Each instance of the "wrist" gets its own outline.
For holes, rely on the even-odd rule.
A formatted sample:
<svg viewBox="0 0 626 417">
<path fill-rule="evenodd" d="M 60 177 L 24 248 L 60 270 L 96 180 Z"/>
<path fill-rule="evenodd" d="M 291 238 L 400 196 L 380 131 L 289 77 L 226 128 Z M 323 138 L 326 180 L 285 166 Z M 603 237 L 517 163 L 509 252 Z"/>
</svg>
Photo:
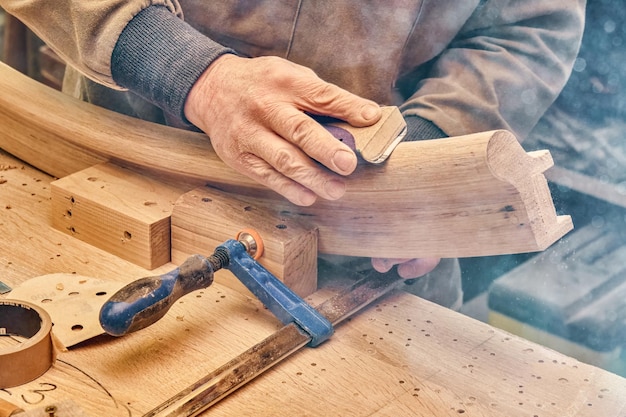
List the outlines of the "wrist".
<svg viewBox="0 0 626 417">
<path fill-rule="evenodd" d="M 123 87 L 127 88 L 162 109 L 167 113 L 186 122 L 183 109 L 186 97 L 197 79 L 214 60 L 225 53 L 235 52 L 213 41 L 194 29 L 188 24 L 161 6 L 149 6 L 136 15 L 127 25 L 118 39 L 111 58 L 111 70 L 114 81 Z"/>
<path fill-rule="evenodd" d="M 185 118 L 194 125 L 202 129 L 203 120 L 205 119 L 207 109 L 211 107 L 215 94 L 219 89 L 222 72 L 228 75 L 228 71 L 223 69 L 231 60 L 240 58 L 235 55 L 226 53 L 216 58 L 202 73 L 195 81 L 191 87 L 184 103 L 183 112 Z"/>
</svg>

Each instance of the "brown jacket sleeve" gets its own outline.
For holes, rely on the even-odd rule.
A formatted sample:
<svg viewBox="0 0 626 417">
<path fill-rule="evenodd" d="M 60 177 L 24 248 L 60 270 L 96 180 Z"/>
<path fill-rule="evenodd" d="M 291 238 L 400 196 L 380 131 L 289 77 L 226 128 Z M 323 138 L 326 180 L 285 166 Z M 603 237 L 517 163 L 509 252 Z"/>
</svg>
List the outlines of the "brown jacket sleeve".
<svg viewBox="0 0 626 417">
<path fill-rule="evenodd" d="M 420 116 L 433 122 L 449 136 L 496 129 L 507 129 L 513 131 L 521 141 L 525 137 L 562 90 L 568 78 L 579 48 L 584 26 L 585 0 L 558 1 L 544 0 L 485 0 L 466 22 L 459 33 L 437 58 L 433 59 L 426 75 L 417 85 L 412 95 L 402 106 L 405 115 Z"/>
<path fill-rule="evenodd" d="M 177 16 L 182 17 L 181 7 L 176 0 L 111 0 L 103 1 L 67 0 L 54 0 L 54 8 L 42 0 L 26 0 L 22 1 L 0 0 L 0 6 L 25 24 L 43 40 L 63 59 L 84 75 L 104 85 L 117 89 L 123 89 L 113 81 L 111 74 L 111 60 L 112 52 L 121 33 L 131 19 L 142 10 L 151 5 L 162 5 Z"/>
</svg>

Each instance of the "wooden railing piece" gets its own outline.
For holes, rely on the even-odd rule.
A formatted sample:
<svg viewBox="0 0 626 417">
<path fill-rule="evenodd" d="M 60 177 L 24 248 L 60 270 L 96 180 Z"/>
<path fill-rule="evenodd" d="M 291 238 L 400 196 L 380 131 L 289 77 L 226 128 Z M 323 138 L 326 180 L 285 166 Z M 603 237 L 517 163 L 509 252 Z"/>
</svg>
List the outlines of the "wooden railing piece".
<svg viewBox="0 0 626 417">
<path fill-rule="evenodd" d="M 319 252 L 359 256 L 406 257 L 418 256 L 463 257 L 541 251 L 572 229 L 570 216 L 557 216 L 543 172 L 553 164 L 547 151 L 526 153 L 511 133 L 504 131 L 485 132 L 468 136 L 400 144 L 385 164 L 374 165 L 362 163 L 349 178 L 347 194 L 338 201 L 319 201 L 310 207 L 298 207 L 228 167 L 217 157 L 205 135 L 162 126 L 121 115 L 74 99 L 27 78 L 6 66 L 0 64 L 0 147 L 36 167 L 55 176 L 63 176 L 104 160 L 130 165 L 163 178 L 176 178 L 190 184 L 206 184 L 242 197 L 253 203 L 266 206 L 286 216 L 304 217 L 319 229 Z"/>
</svg>

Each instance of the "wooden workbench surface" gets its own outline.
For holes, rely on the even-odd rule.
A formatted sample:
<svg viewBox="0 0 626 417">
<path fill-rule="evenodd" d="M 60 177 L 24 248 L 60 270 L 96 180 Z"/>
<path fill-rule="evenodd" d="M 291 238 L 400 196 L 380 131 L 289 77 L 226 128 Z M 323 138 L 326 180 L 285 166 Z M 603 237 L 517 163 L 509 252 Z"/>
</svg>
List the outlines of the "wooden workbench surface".
<svg viewBox="0 0 626 417">
<path fill-rule="evenodd" d="M 210 415 L 225 416 L 538 416 L 579 416 L 626 417 L 626 379 L 585 364 L 409 294 L 396 292 L 338 327 L 334 336 L 315 350 L 307 347 L 211 408 Z M 275 331 L 281 325 L 255 300 L 215 283 L 209 289 L 181 299 L 164 319 L 152 327 L 122 338 L 101 336 L 61 353 L 51 369 L 33 382 L 0 391 L 0 398 L 28 410 L 70 400 L 88 416 L 140 416 Z M 171 263 L 150 272 L 50 228 L 50 177 L 0 151 L 0 280 L 13 287 L 31 278 L 50 273 L 72 273 L 107 280 L 124 282 L 172 269 Z M 310 302 L 321 301 L 319 293 Z"/>
</svg>

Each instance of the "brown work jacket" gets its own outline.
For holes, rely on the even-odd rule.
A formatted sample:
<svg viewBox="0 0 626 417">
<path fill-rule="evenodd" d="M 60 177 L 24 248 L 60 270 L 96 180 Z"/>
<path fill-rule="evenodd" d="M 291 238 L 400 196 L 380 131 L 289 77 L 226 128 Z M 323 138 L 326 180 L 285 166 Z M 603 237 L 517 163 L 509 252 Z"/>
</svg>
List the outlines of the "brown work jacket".
<svg viewBox="0 0 626 417">
<path fill-rule="evenodd" d="M 52 3 L 41 0 L 0 1 L 0 5 L 26 23 L 78 72 L 103 85 L 120 90 L 111 77 L 110 60 L 112 51 L 121 32 L 132 17 L 149 4 L 162 5 L 214 40 L 247 56 L 276 55 L 312 68 L 321 78 L 384 105 L 400 105 L 405 115 L 417 115 L 433 122 L 450 136 L 502 128 L 512 131 L 522 140 L 562 89 L 570 73 L 582 37 L 585 0 L 387 0 L 383 1 L 349 0 L 325 1 L 303 0 L 212 1 L 200 0 L 105 0 L 96 2 L 81 0 L 56 0 Z"/>
</svg>

